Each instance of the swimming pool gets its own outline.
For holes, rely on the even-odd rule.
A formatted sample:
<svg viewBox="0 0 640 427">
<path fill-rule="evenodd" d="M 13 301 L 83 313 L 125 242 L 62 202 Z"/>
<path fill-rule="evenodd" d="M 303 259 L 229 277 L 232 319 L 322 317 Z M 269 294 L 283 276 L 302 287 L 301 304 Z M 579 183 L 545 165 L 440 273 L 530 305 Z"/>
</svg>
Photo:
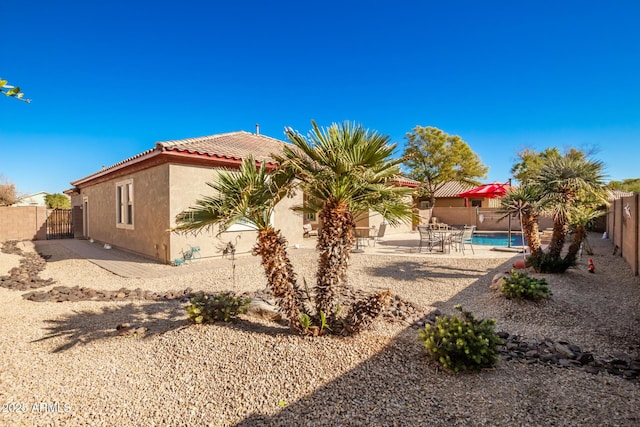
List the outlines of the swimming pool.
<svg viewBox="0 0 640 427">
<path fill-rule="evenodd" d="M 497 246 L 508 247 L 508 232 L 474 232 L 472 242 L 473 244 L 484 245 Z M 512 232 L 511 237 L 511 246 L 523 246 L 523 239 L 519 231 L 517 232 Z"/>
</svg>

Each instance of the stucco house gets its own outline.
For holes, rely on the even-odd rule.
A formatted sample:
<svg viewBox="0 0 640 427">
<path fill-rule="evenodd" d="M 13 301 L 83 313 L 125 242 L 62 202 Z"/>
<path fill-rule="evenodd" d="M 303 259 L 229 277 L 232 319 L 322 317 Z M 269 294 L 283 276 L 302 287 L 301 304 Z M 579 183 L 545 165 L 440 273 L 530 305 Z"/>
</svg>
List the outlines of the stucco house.
<svg viewBox="0 0 640 427">
<path fill-rule="evenodd" d="M 195 236 L 173 233 L 168 230 L 175 225 L 176 215 L 213 191 L 206 183 L 213 182 L 220 171 L 226 169 L 238 169 L 243 158 L 252 155 L 259 162 L 267 162 L 267 168 L 276 167 L 270 154 L 280 152 L 285 142 L 262 135 L 241 131 L 194 138 L 157 142 L 153 148 L 85 177 L 72 182 L 72 203 L 82 218 L 82 237 L 168 263 L 180 257 L 191 246 L 199 246 L 202 258 L 221 256 L 223 248 L 229 243 L 236 245 L 236 253 L 250 252 L 256 238 L 256 231 L 251 226 L 238 224 L 218 237 L 217 230 L 205 230 Z M 302 194 L 297 194 L 280 202 L 276 207 L 272 224 L 280 230 L 291 245 L 302 240 L 303 219 L 301 214 L 291 211 L 291 207 L 302 203 Z"/>
<path fill-rule="evenodd" d="M 40 192 L 33 194 L 24 196 L 19 198 L 12 206 L 46 206 L 47 204 L 45 198 L 50 193 L 44 192 Z"/>
</svg>

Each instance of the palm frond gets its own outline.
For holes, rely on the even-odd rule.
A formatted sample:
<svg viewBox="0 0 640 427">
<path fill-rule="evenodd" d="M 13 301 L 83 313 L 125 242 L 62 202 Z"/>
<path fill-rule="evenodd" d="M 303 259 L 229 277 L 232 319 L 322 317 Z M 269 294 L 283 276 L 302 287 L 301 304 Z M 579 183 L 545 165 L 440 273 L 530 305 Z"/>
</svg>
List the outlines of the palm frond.
<svg viewBox="0 0 640 427">
<path fill-rule="evenodd" d="M 251 156 L 243 160 L 239 170 L 226 170 L 219 173 L 215 182 L 206 184 L 213 190 L 214 195 L 204 196 L 196 202 L 195 206 L 189 208 L 176 216 L 176 226 L 171 230 L 178 232 L 196 232 L 211 228 L 215 225 L 219 226 L 219 233 L 226 231 L 230 226 L 241 221 L 247 222 L 253 225 L 258 229 L 264 229 L 269 227 L 271 215 L 276 204 L 291 191 L 292 175 L 282 171 L 271 176 L 267 172 L 264 161 L 259 167 Z"/>
</svg>

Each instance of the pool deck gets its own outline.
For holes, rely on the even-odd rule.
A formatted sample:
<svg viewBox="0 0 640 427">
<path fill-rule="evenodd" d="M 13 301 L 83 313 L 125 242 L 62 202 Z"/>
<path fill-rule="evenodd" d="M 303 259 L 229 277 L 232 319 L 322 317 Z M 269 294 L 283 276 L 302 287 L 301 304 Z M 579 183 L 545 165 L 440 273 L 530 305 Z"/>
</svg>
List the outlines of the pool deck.
<svg viewBox="0 0 640 427">
<path fill-rule="evenodd" d="M 146 258 L 117 249 L 105 249 L 103 245 L 86 240 L 72 239 L 57 240 L 35 241 L 37 250 L 47 253 L 47 247 L 51 245 L 61 245 L 80 258 L 86 259 L 96 265 L 121 277 L 138 278 L 151 278 L 182 274 L 186 272 L 201 271 L 217 267 L 216 261 L 219 257 L 204 259 L 200 262 L 179 267 L 174 267 Z M 425 249 L 419 252 L 419 236 L 418 231 L 389 234 L 379 241 L 368 240 L 365 244 L 353 252 L 351 257 L 370 256 L 414 257 L 426 258 L 433 257 L 482 259 L 491 258 L 501 258 L 508 259 L 519 255 L 514 248 L 495 248 L 491 246 L 473 244 L 473 252 L 468 244 L 465 248 L 465 252 L 453 250 L 449 252 L 442 252 L 434 248 L 433 252 Z M 315 248 L 317 237 L 301 238 L 297 242 L 293 242 L 288 249 L 291 253 L 300 250 L 305 250 L 309 252 Z M 248 253 L 237 256 L 252 256 Z"/>
</svg>

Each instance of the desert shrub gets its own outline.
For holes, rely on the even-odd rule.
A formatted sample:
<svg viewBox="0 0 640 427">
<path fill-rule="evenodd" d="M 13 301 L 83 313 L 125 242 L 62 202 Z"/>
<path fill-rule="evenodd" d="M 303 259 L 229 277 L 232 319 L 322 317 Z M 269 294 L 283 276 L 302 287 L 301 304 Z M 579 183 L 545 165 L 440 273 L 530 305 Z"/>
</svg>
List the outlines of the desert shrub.
<svg viewBox="0 0 640 427">
<path fill-rule="evenodd" d="M 538 279 L 531 277 L 526 272 L 518 272 L 513 269 L 509 275 L 504 276 L 502 285 L 500 287 L 500 291 L 508 298 L 536 300 L 550 297 L 552 293 L 544 279 Z"/>
<path fill-rule="evenodd" d="M 222 321 L 227 322 L 235 320 L 239 314 L 246 313 L 250 302 L 249 298 L 238 296 L 230 292 L 210 295 L 202 293 L 195 294 L 190 297 L 190 304 L 186 306 L 186 310 L 191 321 L 195 323 L 212 323 L 216 321 Z"/>
<path fill-rule="evenodd" d="M 554 258 L 549 254 L 544 252 L 538 255 L 530 255 L 527 260 L 527 265 L 533 267 L 536 272 L 541 273 L 564 273 L 569 268 L 575 265 L 575 260 L 570 260 L 563 258 Z"/>
<path fill-rule="evenodd" d="M 424 329 L 419 331 L 419 339 L 423 341 L 428 354 L 445 368 L 455 373 L 466 370 L 477 370 L 494 365 L 498 359 L 495 347 L 502 342 L 494 330 L 496 322 L 492 319 L 480 320 L 476 319 L 470 312 L 464 311 L 460 305 L 453 307 L 460 312 L 462 316 L 442 316 L 437 319 L 435 325 L 427 324 Z"/>
</svg>

